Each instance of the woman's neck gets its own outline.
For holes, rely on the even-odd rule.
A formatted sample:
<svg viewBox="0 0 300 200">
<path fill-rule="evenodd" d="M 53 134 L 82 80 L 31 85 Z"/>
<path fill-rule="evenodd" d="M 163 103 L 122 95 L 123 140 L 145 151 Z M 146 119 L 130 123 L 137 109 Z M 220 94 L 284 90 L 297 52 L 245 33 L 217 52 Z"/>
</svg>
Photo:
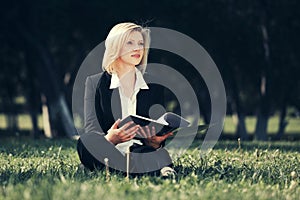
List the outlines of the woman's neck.
<svg viewBox="0 0 300 200">
<path fill-rule="evenodd" d="M 135 66 L 133 65 L 131 65 L 123 63 L 122 64 L 118 64 L 117 67 L 117 68 L 116 72 L 120 80 L 125 74 L 131 74 L 135 73 Z"/>
<path fill-rule="evenodd" d="M 117 68 L 116 72 L 118 76 L 120 81 L 121 87 L 122 88 L 125 95 L 125 96 L 129 97 L 133 94 L 135 82 L 136 81 L 135 70 L 135 66 L 129 65 L 124 64 L 126 63 L 122 63 L 122 65 L 118 65 Z"/>
</svg>

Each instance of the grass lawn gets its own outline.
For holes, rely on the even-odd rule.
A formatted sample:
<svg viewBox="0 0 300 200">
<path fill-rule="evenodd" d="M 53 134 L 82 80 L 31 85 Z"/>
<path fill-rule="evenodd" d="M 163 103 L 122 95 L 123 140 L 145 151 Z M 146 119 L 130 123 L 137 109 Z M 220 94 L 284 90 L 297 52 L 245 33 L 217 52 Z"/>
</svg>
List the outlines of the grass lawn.
<svg viewBox="0 0 300 200">
<path fill-rule="evenodd" d="M 294 133 L 300 133 L 300 118 L 288 118 L 286 119 L 288 123 L 288 124 L 285 130 L 286 135 L 287 134 Z M 267 131 L 269 135 L 276 134 L 278 130 L 279 122 L 279 116 L 277 115 L 273 115 L 275 116 L 270 117 L 268 123 Z M 229 116 L 226 116 L 224 124 L 224 132 L 229 133 L 235 133 L 236 129 L 236 126 L 234 122 L 234 118 L 232 116 L 228 115 Z M 247 116 L 245 119 L 246 127 L 247 131 L 249 134 L 253 134 L 255 130 L 256 122 L 257 121 L 256 116 Z"/>
<path fill-rule="evenodd" d="M 240 147 L 233 141 L 220 141 L 207 157 L 200 159 L 198 147 L 202 141 L 196 141 L 186 154 L 179 158 L 174 158 L 175 167 L 178 172 L 177 178 L 164 180 L 159 177 L 152 177 L 146 176 L 139 178 L 133 178 L 128 181 L 120 174 L 111 174 L 110 180 L 106 180 L 105 171 L 89 172 L 81 168 L 79 162 L 75 148 L 77 142 L 65 139 L 61 140 L 31 140 L 22 138 L 8 139 L 0 138 L 0 199 L 111 199 L 195 199 L 299 199 L 300 193 L 299 183 L 300 179 L 300 142 L 254 142 L 242 143 Z M 169 150 L 173 155 L 177 150 Z"/>
</svg>

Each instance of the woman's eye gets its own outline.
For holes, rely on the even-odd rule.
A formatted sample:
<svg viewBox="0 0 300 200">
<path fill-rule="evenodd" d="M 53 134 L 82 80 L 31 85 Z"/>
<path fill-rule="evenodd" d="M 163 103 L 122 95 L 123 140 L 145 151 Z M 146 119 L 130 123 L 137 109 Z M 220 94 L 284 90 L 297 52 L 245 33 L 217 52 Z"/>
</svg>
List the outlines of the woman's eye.
<svg viewBox="0 0 300 200">
<path fill-rule="evenodd" d="M 139 43 L 140 46 L 144 46 L 144 43 Z"/>
<path fill-rule="evenodd" d="M 132 42 L 130 41 L 128 41 L 127 44 L 132 44 Z"/>
</svg>

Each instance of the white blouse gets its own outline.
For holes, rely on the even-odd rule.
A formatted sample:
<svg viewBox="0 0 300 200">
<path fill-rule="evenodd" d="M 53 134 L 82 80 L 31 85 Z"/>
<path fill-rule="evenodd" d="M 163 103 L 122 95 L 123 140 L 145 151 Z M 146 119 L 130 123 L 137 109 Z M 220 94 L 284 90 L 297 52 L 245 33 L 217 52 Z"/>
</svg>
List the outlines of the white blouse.
<svg viewBox="0 0 300 200">
<path fill-rule="evenodd" d="M 121 104 L 122 112 L 122 118 L 124 118 L 130 115 L 135 115 L 136 113 L 136 105 L 137 105 L 136 101 L 136 97 L 140 89 L 149 89 L 149 88 L 143 77 L 142 73 L 136 68 L 135 67 L 136 80 L 133 93 L 130 97 L 125 96 L 120 86 L 120 80 L 117 75 L 118 74 L 112 74 L 110 89 L 118 88 L 119 90 Z M 125 153 L 128 148 L 129 147 L 133 145 L 133 143 L 142 144 L 140 140 L 133 139 L 131 140 L 126 142 L 120 143 L 115 146 L 124 156 L 126 154 Z"/>
</svg>

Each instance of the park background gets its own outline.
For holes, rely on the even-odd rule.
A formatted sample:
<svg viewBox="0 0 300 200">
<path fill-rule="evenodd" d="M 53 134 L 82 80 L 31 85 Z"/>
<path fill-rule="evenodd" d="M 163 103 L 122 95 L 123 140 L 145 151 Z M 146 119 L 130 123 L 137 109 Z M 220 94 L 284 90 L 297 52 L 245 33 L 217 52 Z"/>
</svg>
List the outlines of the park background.
<svg viewBox="0 0 300 200">
<path fill-rule="evenodd" d="M 299 111 L 300 107 L 300 81 L 299 77 L 300 47 L 299 39 L 300 31 L 299 1 L 295 0 L 284 1 L 280 0 L 243 1 L 231 0 L 195 0 L 173 1 L 169 0 L 153 1 L 105 1 L 95 0 L 81 1 L 77 0 L 33 1 L 21 1 L 2 2 L 0 17 L 1 24 L 0 41 L 0 69 L 0 136 L 29 136 L 33 138 L 48 137 L 72 137 L 75 133 L 72 116 L 72 89 L 79 68 L 84 59 L 92 49 L 105 39 L 112 26 L 121 22 L 131 21 L 147 26 L 169 28 L 186 34 L 204 47 L 217 65 L 224 81 L 227 98 L 227 115 L 222 136 L 227 139 L 260 140 L 292 140 L 299 139 L 300 127 Z M 210 115 L 210 98 L 205 84 L 190 64 L 180 57 L 171 53 L 157 50 L 150 50 L 149 63 L 155 62 L 171 66 L 188 78 L 199 99 L 202 123 L 209 123 Z"/>
<path fill-rule="evenodd" d="M 300 1 L 296 0 L 162 0 L 142 1 L 86 0 L 14 0 L 1 2 L 0 11 L 0 190 L 0 199 L 179 199 L 299 199 L 300 193 L 300 139 L 300 120 L 299 116 L 300 102 L 299 56 L 300 14 Z M 223 132 L 219 141 L 208 154 L 201 156 L 200 146 L 205 135 L 204 131 L 197 133 L 197 138 L 186 152 L 180 156 L 179 149 L 168 149 L 172 157 L 177 176 L 169 179 L 147 176 L 126 179 L 122 173 L 109 173 L 104 170 L 90 172 L 81 166 L 76 150 L 76 140 L 72 140 L 76 132 L 73 121 L 71 109 L 73 84 L 80 65 L 92 49 L 105 39 L 113 25 L 127 21 L 135 22 L 151 27 L 160 27 L 172 29 L 188 35 L 204 47 L 217 65 L 224 81 L 227 98 L 227 113 Z M 169 52 L 151 49 L 149 63 L 160 63 L 173 67 L 188 79 L 199 97 L 201 116 L 200 124 L 209 123 L 210 113 L 210 100 L 206 85 L 190 64 L 180 57 Z M 82 127 L 82 121 L 75 118 L 75 124 Z M 178 107 L 170 102 L 175 112 Z"/>
</svg>

